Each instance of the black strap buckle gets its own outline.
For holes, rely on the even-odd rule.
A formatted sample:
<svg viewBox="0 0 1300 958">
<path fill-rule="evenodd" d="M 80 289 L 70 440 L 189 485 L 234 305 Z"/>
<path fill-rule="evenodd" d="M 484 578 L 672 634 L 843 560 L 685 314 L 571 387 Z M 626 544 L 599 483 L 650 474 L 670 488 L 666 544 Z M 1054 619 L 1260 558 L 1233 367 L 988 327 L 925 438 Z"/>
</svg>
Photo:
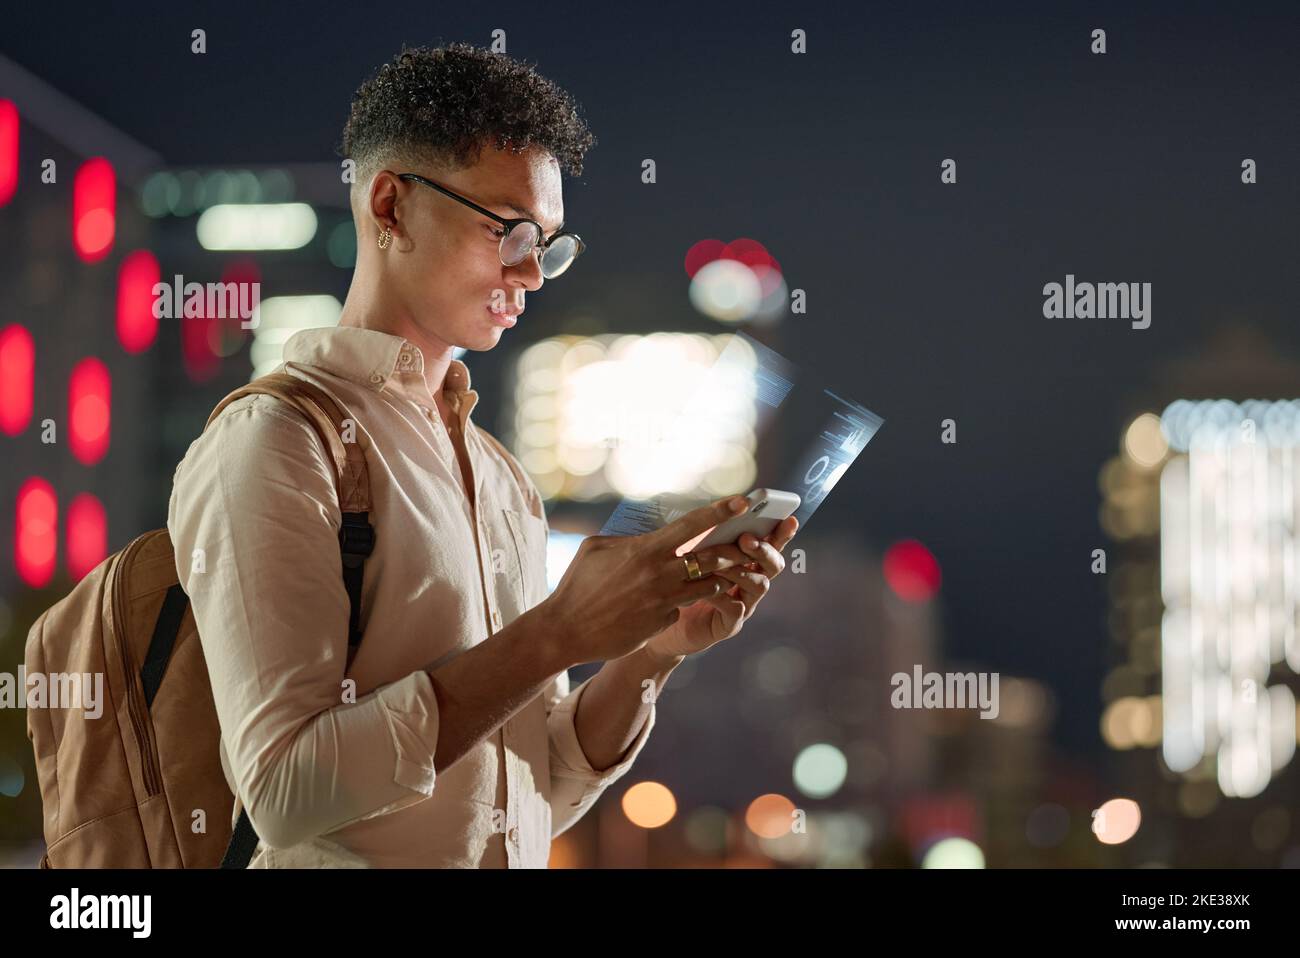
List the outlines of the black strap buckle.
<svg viewBox="0 0 1300 958">
<path fill-rule="evenodd" d="M 342 524 L 339 531 L 340 548 L 346 565 L 358 565 L 373 552 L 375 540 L 374 528 L 368 521 L 368 512 L 344 513 Z M 351 563 L 349 557 L 354 557 Z"/>
</svg>

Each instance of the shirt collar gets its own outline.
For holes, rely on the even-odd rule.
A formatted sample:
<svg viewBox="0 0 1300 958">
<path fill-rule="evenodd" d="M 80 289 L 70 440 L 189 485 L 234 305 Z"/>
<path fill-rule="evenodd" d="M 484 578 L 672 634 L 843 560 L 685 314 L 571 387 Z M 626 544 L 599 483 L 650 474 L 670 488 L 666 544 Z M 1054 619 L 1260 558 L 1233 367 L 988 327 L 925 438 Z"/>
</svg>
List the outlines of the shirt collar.
<svg viewBox="0 0 1300 958">
<path fill-rule="evenodd" d="M 284 362 L 314 366 L 376 392 L 386 391 L 397 393 L 427 408 L 437 409 L 423 375 L 424 357 L 418 346 L 401 336 L 370 329 L 348 326 L 305 328 L 294 333 L 283 345 Z M 458 411 L 462 429 L 477 402 L 478 394 L 471 387 L 469 367 L 458 359 L 451 359 L 443 384 L 444 395 L 453 409 Z"/>
</svg>

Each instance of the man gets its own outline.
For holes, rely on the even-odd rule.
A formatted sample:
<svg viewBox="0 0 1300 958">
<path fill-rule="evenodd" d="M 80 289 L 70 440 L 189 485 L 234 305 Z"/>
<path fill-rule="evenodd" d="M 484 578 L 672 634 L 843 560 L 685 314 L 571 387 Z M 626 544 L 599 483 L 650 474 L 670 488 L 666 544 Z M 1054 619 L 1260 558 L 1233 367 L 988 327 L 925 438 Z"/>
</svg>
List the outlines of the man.
<svg viewBox="0 0 1300 958">
<path fill-rule="evenodd" d="M 376 542 L 364 569 L 363 640 L 354 661 L 347 663 L 348 603 L 338 560 L 340 513 L 328 452 L 305 419 L 275 398 L 259 394 L 232 402 L 191 447 L 177 468 L 168 519 L 180 575 L 198 624 L 222 731 L 222 764 L 261 841 L 250 867 L 546 867 L 551 839 L 572 825 L 631 766 L 654 724 L 654 698 L 681 659 L 736 634 L 785 564 L 780 552 L 796 530 L 791 518 L 767 538 L 699 551 L 696 573 L 676 551 L 731 514 L 723 499 L 647 536 L 587 538 L 553 594 L 546 595 L 547 525 L 541 495 L 517 462 L 469 418 L 478 396 L 453 349 L 490 350 L 524 310 L 526 294 L 566 269 L 581 243 L 564 235 L 559 163 L 577 175 L 592 140 L 567 94 L 517 61 L 464 45 L 405 51 L 359 88 L 344 135 L 344 152 L 357 165 L 351 200 L 358 241 L 357 269 L 337 328 L 300 330 L 284 346 L 284 370 L 322 387 L 347 410 L 369 467 Z M 598 660 L 602 670 L 570 692 L 567 668 Z"/>
</svg>

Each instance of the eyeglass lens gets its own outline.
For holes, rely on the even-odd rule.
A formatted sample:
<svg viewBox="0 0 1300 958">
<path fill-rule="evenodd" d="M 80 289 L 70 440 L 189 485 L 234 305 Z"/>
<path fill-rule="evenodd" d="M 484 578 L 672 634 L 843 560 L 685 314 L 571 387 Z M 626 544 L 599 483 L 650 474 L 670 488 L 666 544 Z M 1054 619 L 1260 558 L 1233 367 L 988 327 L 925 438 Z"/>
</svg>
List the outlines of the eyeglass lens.
<svg viewBox="0 0 1300 958">
<path fill-rule="evenodd" d="M 540 232 L 533 223 L 521 223 L 514 227 L 501 242 L 501 258 L 506 265 L 516 265 L 524 260 L 540 242 Z M 547 278 L 553 278 L 561 274 L 570 266 L 578 251 L 578 242 L 573 236 L 564 235 L 555 239 L 545 251 L 541 260 L 543 275 Z"/>
</svg>

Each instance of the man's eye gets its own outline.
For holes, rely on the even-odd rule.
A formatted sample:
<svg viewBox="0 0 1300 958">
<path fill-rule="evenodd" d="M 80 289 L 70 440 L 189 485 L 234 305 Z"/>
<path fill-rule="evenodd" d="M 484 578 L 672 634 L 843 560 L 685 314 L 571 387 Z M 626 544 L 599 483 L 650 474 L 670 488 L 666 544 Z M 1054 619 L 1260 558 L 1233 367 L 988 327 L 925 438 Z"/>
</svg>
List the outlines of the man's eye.
<svg viewBox="0 0 1300 958">
<path fill-rule="evenodd" d="M 505 229 L 498 227 L 488 226 L 487 229 L 490 234 L 495 238 L 499 240 L 505 236 Z"/>
</svg>

